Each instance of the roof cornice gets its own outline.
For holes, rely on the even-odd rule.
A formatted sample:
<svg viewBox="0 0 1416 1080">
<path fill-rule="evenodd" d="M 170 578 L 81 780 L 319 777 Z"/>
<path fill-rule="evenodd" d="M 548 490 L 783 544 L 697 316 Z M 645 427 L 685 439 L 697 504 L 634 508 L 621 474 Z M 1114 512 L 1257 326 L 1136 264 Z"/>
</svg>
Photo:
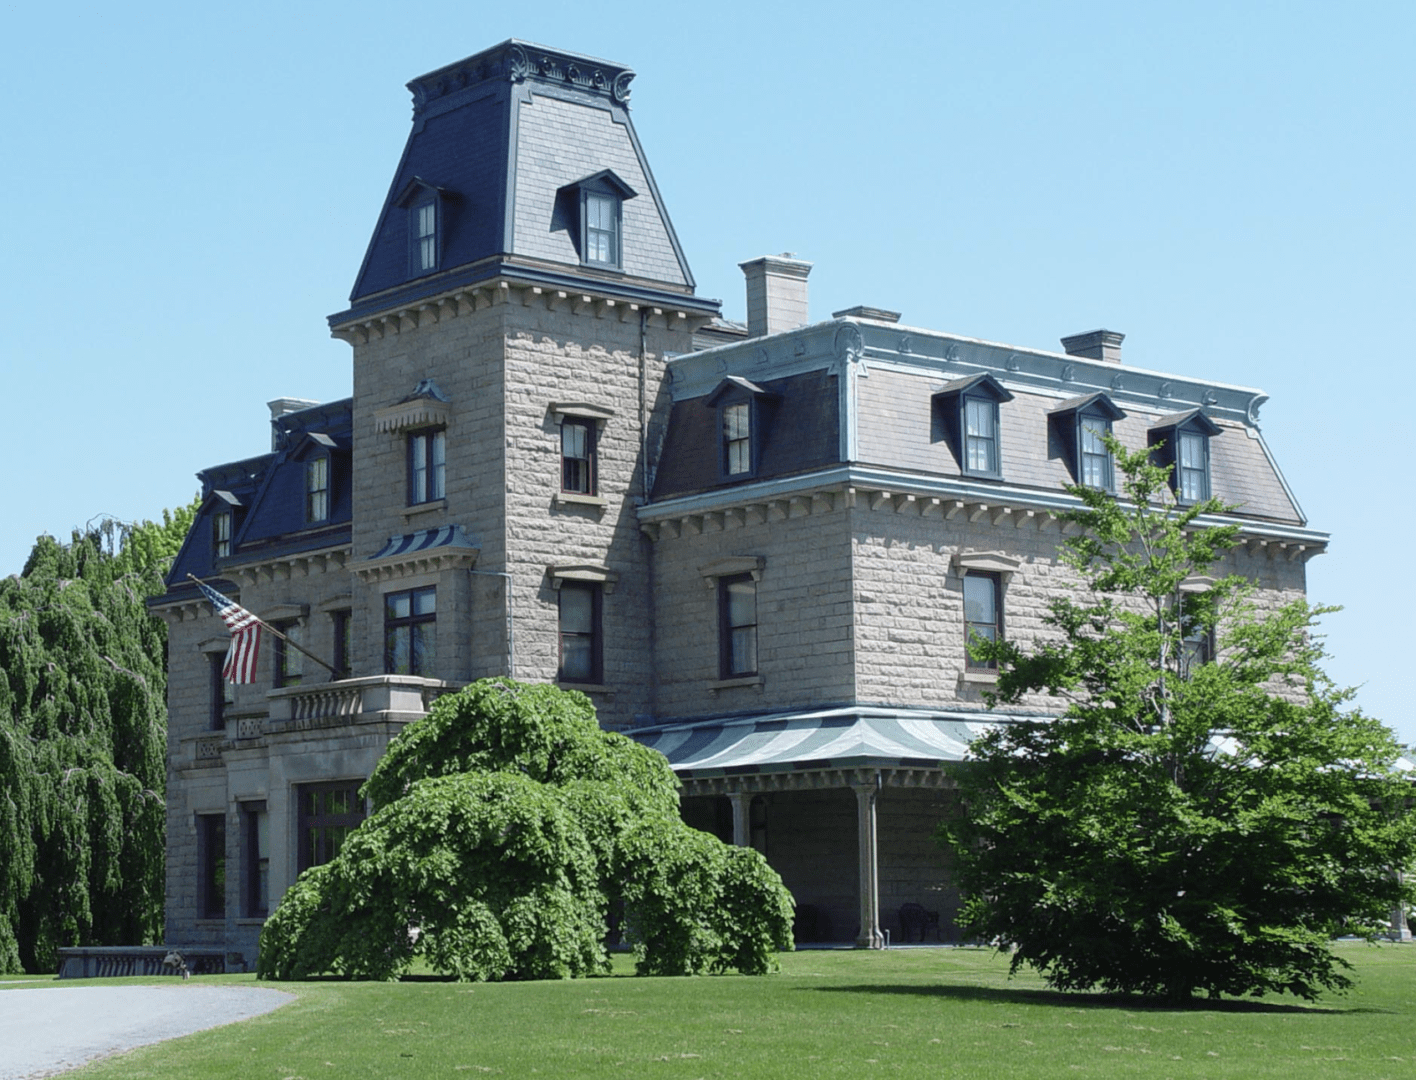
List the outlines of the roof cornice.
<svg viewBox="0 0 1416 1080">
<path fill-rule="evenodd" d="M 917 517 L 974 522 L 986 519 L 991 525 L 1070 535 L 1079 529 L 1062 518 L 1066 513 L 1084 508 L 1080 500 L 1064 491 L 1050 492 L 1007 485 L 854 465 L 843 465 L 792 477 L 754 482 L 650 503 L 637 509 L 641 530 L 655 540 L 729 529 L 760 521 L 775 521 L 857 507 Z M 1329 541 L 1329 534 L 1308 528 L 1236 515 L 1200 515 L 1195 527 L 1239 526 L 1240 544 L 1253 553 L 1279 554 L 1291 561 L 1323 552 Z"/>
<path fill-rule="evenodd" d="M 451 98 L 490 82 L 513 83 L 529 82 L 566 88 L 601 97 L 627 107 L 631 94 L 629 86 L 636 74 L 625 65 L 510 38 L 493 47 L 414 79 L 406 85 L 413 96 L 415 118 Z"/>
</svg>

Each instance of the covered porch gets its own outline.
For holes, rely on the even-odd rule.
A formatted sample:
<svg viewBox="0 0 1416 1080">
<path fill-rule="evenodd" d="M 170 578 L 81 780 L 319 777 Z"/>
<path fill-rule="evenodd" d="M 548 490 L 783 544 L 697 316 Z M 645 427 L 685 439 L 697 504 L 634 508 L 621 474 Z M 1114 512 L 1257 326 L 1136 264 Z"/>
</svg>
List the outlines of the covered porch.
<svg viewBox="0 0 1416 1080">
<path fill-rule="evenodd" d="M 632 731 L 636 740 L 665 754 L 683 784 L 681 800 L 684 821 L 732 843 L 759 849 L 797 899 L 796 937 L 799 943 L 851 943 L 860 948 L 879 948 L 903 939 L 957 940 L 958 894 L 950 879 L 946 853 L 932 838 L 938 823 L 958 809 L 950 766 L 963 760 L 970 742 L 1004 717 L 976 713 L 854 707 L 704 720 Z"/>
</svg>

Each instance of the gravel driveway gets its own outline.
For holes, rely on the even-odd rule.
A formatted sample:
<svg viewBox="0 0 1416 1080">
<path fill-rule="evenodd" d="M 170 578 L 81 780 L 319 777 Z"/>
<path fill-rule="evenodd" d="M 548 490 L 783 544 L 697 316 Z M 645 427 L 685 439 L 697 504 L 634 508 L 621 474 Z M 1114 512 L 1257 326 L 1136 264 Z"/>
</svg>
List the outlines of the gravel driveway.
<svg viewBox="0 0 1416 1080">
<path fill-rule="evenodd" d="M 277 990 L 248 987 L 211 986 L 177 982 L 170 986 L 0 987 L 0 1080 L 48 1076 L 78 1067 L 95 1058 L 263 1014 L 294 1000 L 294 996 Z"/>
</svg>

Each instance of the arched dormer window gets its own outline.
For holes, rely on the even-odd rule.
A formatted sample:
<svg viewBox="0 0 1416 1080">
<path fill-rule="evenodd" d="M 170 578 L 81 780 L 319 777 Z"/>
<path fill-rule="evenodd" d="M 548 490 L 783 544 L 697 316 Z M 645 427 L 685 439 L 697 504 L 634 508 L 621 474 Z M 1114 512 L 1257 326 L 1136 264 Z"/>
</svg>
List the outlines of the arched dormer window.
<svg viewBox="0 0 1416 1080">
<path fill-rule="evenodd" d="M 1115 489 L 1113 457 L 1104 442 L 1105 436 L 1112 434 L 1112 424 L 1126 416 L 1104 393 L 1096 393 L 1069 400 L 1049 413 L 1051 434 L 1060 446 L 1075 484 L 1110 492 Z"/>
<path fill-rule="evenodd" d="M 1149 429 L 1149 440 L 1156 464 L 1171 467 L 1170 483 L 1178 502 L 1184 506 L 1207 501 L 1212 495 L 1209 441 L 1222 433 L 1222 429 L 1209 418 L 1201 408 L 1164 417 Z"/>
<path fill-rule="evenodd" d="M 570 232 L 576 244 L 581 262 L 585 266 L 616 270 L 623 268 L 622 206 L 625 201 L 636 196 L 636 192 L 626 184 L 612 170 L 603 170 L 561 188 L 557 194 L 557 212 L 561 222 Z"/>
<path fill-rule="evenodd" d="M 450 192 L 415 176 L 405 187 L 394 203 L 407 214 L 409 253 L 409 278 L 417 277 L 432 273 L 441 268 L 443 246 L 446 230 L 446 219 Z"/>
<path fill-rule="evenodd" d="M 985 373 L 947 383 L 932 398 L 938 435 L 948 442 L 964 476 L 1002 480 L 1001 435 L 999 404 L 1013 400 L 1013 395 L 991 375 Z"/>
</svg>

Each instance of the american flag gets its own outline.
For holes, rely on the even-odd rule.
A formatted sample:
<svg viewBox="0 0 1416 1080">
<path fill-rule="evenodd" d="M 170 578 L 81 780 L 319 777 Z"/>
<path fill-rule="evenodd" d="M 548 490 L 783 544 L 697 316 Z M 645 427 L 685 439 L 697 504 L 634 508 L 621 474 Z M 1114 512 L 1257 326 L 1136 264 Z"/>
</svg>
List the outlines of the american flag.
<svg viewBox="0 0 1416 1080">
<path fill-rule="evenodd" d="M 229 682 L 237 684 L 255 683 L 262 622 L 253 614 L 204 583 L 197 581 L 198 587 L 215 609 L 217 615 L 221 617 L 232 636 L 222 674 Z"/>
</svg>

